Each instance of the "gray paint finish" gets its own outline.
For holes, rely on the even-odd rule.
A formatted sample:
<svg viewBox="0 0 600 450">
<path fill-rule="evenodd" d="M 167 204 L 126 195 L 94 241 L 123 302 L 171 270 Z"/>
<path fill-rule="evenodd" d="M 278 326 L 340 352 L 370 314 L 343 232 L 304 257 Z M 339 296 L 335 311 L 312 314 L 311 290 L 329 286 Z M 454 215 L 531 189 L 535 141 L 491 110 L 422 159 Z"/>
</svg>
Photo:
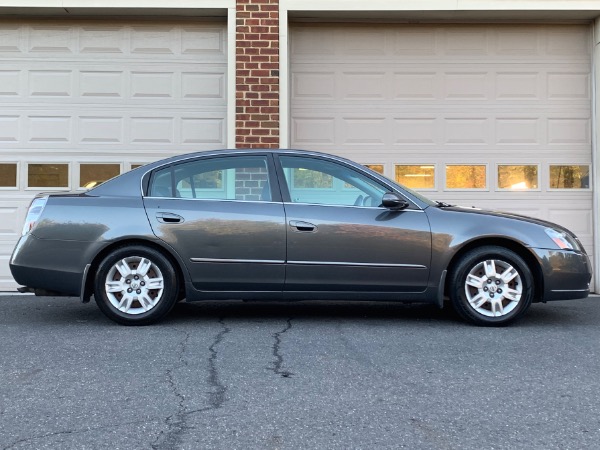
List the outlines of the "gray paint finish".
<svg viewBox="0 0 600 450">
<path fill-rule="evenodd" d="M 383 208 L 330 207 L 318 205 L 301 205 L 286 203 L 285 208 L 288 221 L 301 219 L 317 225 L 318 229 L 315 233 L 297 231 L 288 227 L 287 239 L 288 265 L 286 276 L 286 290 L 320 290 L 319 285 L 335 291 L 366 289 L 376 291 L 394 291 L 421 292 L 426 288 L 429 277 L 429 268 L 431 260 L 431 234 L 427 216 L 420 211 L 411 210 L 393 211 Z M 329 266 L 337 263 L 336 267 Z"/>
<path fill-rule="evenodd" d="M 177 250 L 183 260 L 189 262 L 188 267 L 195 286 L 198 290 L 280 290 L 285 277 L 285 267 L 282 263 L 258 264 L 253 261 L 284 261 L 286 252 L 285 217 L 282 203 L 225 201 L 145 198 L 144 202 L 150 223 L 156 236 Z M 179 215 L 185 219 L 185 223 L 160 223 L 155 216 L 163 211 Z M 218 260 L 237 261 L 234 267 L 226 267 L 227 261 Z"/>
</svg>

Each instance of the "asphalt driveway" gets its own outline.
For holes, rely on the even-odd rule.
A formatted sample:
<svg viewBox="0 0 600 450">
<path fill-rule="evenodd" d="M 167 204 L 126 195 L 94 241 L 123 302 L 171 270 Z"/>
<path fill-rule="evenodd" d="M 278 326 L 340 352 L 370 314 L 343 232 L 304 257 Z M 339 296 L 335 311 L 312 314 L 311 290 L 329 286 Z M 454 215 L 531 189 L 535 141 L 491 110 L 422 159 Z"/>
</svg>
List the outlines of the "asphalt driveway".
<svg viewBox="0 0 600 450">
<path fill-rule="evenodd" d="M 119 326 L 106 319 L 94 304 L 80 304 L 77 299 L 0 296 L 0 448 L 123 448 L 197 449 L 202 448 L 248 449 L 341 448 L 479 449 L 498 448 L 597 448 L 600 437 L 600 297 L 532 306 L 525 319 L 508 328 L 479 328 L 462 323 L 450 309 L 439 310 L 429 306 L 341 302 L 280 304 L 223 302 L 179 304 L 167 320 L 155 326 L 135 328 Z"/>
</svg>

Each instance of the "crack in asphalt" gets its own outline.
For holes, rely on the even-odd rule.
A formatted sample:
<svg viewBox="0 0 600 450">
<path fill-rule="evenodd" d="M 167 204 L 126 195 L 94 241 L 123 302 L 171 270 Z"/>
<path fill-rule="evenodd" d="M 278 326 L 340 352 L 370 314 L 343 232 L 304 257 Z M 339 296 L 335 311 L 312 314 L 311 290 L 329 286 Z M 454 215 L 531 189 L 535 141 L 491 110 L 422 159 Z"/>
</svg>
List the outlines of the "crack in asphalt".
<svg viewBox="0 0 600 450">
<path fill-rule="evenodd" d="M 107 425 L 96 427 L 90 427 L 85 429 L 77 430 L 66 430 L 49 433 L 44 434 L 20 439 L 15 441 L 11 443 L 7 446 L 2 448 L 2 450 L 8 450 L 14 448 L 20 444 L 23 444 L 32 441 L 60 435 L 82 434 L 84 433 L 106 429 L 112 429 L 130 425 L 145 424 L 160 420 L 158 419 L 149 419 L 151 420 L 136 421 Z"/>
<path fill-rule="evenodd" d="M 209 409 L 217 409 L 221 407 L 226 400 L 225 395 L 228 388 L 221 382 L 217 364 L 218 352 L 216 348 L 222 341 L 225 335 L 232 330 L 224 324 L 224 317 L 218 320 L 223 329 L 216 335 L 215 339 L 209 349 L 211 354 L 208 362 L 209 370 L 209 374 L 207 379 L 213 390 L 209 395 L 210 407 Z"/>
<path fill-rule="evenodd" d="M 209 394 L 209 406 L 194 410 L 187 411 L 185 405 L 185 397 L 179 390 L 173 376 L 173 372 L 178 369 L 187 365 L 187 362 L 183 359 L 187 346 L 190 335 L 187 331 L 185 337 L 180 344 L 180 350 L 178 353 L 179 364 L 177 366 L 167 370 L 166 375 L 167 382 L 178 401 L 178 405 L 177 412 L 164 420 L 168 427 L 166 431 L 161 431 L 151 446 L 154 450 L 161 449 L 172 449 L 180 447 L 183 435 L 188 430 L 194 428 L 187 424 L 187 419 L 190 415 L 217 409 L 221 407 L 226 400 L 227 387 L 221 382 L 217 364 L 218 354 L 217 347 L 223 340 L 225 335 L 232 330 L 225 325 L 224 319 L 222 318 L 217 322 L 223 327 L 215 337 L 212 343 L 209 347 L 210 356 L 208 360 L 208 375 L 207 380 L 210 386 L 213 390 Z"/>
<path fill-rule="evenodd" d="M 164 419 L 164 423 L 168 426 L 166 432 L 162 430 L 151 445 L 152 449 L 165 448 L 176 448 L 181 441 L 183 433 L 190 428 L 186 422 L 187 415 L 185 405 L 185 397 L 180 391 L 174 378 L 173 372 L 187 365 L 187 362 L 184 358 L 190 336 L 190 332 L 184 331 L 185 335 L 178 346 L 179 348 L 177 355 L 178 364 L 171 368 L 167 369 L 166 374 L 166 381 L 170 389 L 177 400 L 177 411 L 173 414 Z"/>
<path fill-rule="evenodd" d="M 267 369 L 284 378 L 291 378 L 294 374 L 287 370 L 282 370 L 284 363 L 284 358 L 281 352 L 281 345 L 282 335 L 284 334 L 292 328 L 292 323 L 291 325 L 292 318 L 288 318 L 286 322 L 286 327 L 282 330 L 271 335 L 275 338 L 275 342 L 272 347 L 272 353 L 275 359 L 272 363 L 272 367 L 268 367 Z"/>
</svg>

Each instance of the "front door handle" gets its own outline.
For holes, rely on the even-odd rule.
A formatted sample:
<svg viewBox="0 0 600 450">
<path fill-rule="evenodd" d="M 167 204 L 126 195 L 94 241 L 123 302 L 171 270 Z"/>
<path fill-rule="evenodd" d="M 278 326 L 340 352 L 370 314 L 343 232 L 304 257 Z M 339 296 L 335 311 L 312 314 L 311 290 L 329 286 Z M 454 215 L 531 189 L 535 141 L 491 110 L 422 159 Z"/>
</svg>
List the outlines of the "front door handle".
<svg viewBox="0 0 600 450">
<path fill-rule="evenodd" d="M 314 232 L 317 230 L 317 226 L 311 223 L 302 221 L 292 220 L 288 222 L 290 226 L 298 231 L 307 232 Z"/>
<path fill-rule="evenodd" d="M 157 220 L 162 223 L 171 224 L 182 223 L 184 222 L 184 218 L 176 214 L 168 212 L 157 212 L 156 215 Z"/>
</svg>

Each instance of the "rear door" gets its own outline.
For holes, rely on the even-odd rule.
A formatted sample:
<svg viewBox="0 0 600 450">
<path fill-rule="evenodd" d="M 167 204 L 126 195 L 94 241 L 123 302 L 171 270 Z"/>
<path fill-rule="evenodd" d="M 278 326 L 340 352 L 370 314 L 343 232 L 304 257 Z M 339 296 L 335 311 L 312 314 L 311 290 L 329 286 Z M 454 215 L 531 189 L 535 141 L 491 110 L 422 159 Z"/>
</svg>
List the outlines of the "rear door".
<svg viewBox="0 0 600 450">
<path fill-rule="evenodd" d="M 271 188 L 277 185 L 274 176 L 272 155 L 266 154 L 243 154 L 217 157 L 207 157 L 175 164 L 158 170 L 152 174 L 148 195 L 144 199 L 146 210 L 154 233 L 176 250 L 185 262 L 191 275 L 195 288 L 204 291 L 282 291 L 285 273 L 285 217 L 279 191 Z"/>
<path fill-rule="evenodd" d="M 420 292 L 426 288 L 429 276 L 431 257 L 431 235 L 429 223 L 425 212 L 415 206 L 399 211 L 393 211 L 380 206 L 383 194 L 390 189 L 354 168 L 326 159 L 302 156 L 279 156 L 282 184 L 287 224 L 287 267 L 285 291 L 325 291 Z"/>
</svg>

